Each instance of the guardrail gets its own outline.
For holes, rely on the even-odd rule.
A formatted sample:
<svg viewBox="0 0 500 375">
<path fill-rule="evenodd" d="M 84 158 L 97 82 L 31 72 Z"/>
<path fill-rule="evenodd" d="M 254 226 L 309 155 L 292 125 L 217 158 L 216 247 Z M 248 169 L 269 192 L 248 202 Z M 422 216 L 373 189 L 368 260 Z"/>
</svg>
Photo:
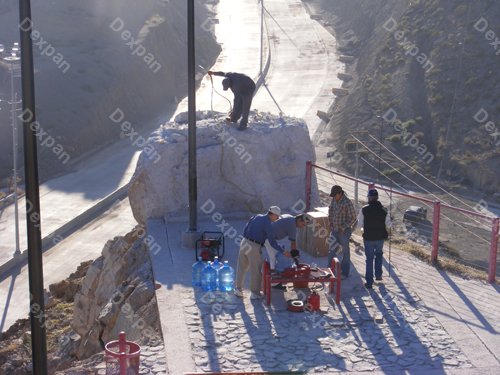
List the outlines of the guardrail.
<svg viewBox="0 0 500 375">
<path fill-rule="evenodd" d="M 306 176 L 305 197 L 306 209 L 310 210 L 314 193 L 312 188 L 317 188 L 319 201 L 325 205 L 330 204 L 329 192 L 332 185 L 336 184 L 341 185 L 348 195 L 353 191 L 354 202 L 358 210 L 358 189 L 360 184 L 366 187 L 366 191 L 371 188 L 379 189 L 379 200 L 390 209 L 393 219 L 393 230 L 425 246 L 430 244 L 430 256 L 432 261 L 436 261 L 440 252 L 459 256 L 460 262 L 488 270 L 488 281 L 494 283 L 496 278 L 499 231 L 499 218 L 436 200 L 430 199 L 408 192 L 397 190 L 392 187 L 382 186 L 316 165 L 309 161 L 306 164 Z M 427 220 L 427 211 L 430 211 L 432 221 Z M 411 211 L 417 207 L 422 207 L 421 212 Z M 386 192 L 385 196 L 380 193 Z"/>
</svg>

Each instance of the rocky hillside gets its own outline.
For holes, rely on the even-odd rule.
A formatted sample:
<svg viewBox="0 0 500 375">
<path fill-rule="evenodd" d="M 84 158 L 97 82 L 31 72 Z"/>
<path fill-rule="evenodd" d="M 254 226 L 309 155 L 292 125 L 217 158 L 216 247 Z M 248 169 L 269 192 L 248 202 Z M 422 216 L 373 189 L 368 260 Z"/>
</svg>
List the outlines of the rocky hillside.
<svg viewBox="0 0 500 375">
<path fill-rule="evenodd" d="M 500 43 L 500 4 L 494 0 L 469 1 L 465 0 L 311 0 L 307 1 L 339 39 L 341 53 L 355 57 L 347 68 L 354 79 L 343 84 L 350 94 L 339 99 L 332 110 L 335 114 L 330 125 L 332 143 L 342 150 L 352 131 L 367 130 L 417 170 L 449 187 L 460 186 L 471 187 L 486 193 L 494 193 L 500 182 L 498 167 L 500 160 L 500 138 L 499 134 L 500 105 L 498 101 L 500 94 Z M 396 168 L 409 171 L 408 167 L 399 162 L 387 152 L 383 152 L 382 157 L 389 159 Z M 380 146 L 366 134 L 362 136 L 378 153 Z M 387 174 L 398 178 L 393 169 L 382 163 L 381 168 Z M 362 174 L 373 174 L 366 163 L 362 163 Z M 376 155 L 364 155 L 378 167 Z M 352 156 L 348 154 L 344 161 L 351 159 L 346 168 L 353 169 Z"/>
<path fill-rule="evenodd" d="M 124 120 L 131 122 L 134 131 L 140 131 L 158 116 L 166 113 L 173 108 L 178 100 L 187 94 L 187 25 L 186 20 L 187 6 L 185 1 L 146 0 L 88 0 L 56 0 L 48 2 L 32 2 L 32 8 L 37 118 L 44 133 L 39 132 L 39 161 L 42 179 L 66 169 L 81 155 L 120 137 L 121 128 L 108 118 L 118 107 L 124 111 Z M 210 30 L 213 1 L 196 1 L 196 41 L 197 65 L 211 66 L 220 52 Z M 12 136 L 8 104 L 2 101 L 0 105 L 0 178 L 10 175 L 12 164 Z M 18 3 L 14 0 L 0 0 L 0 42 L 8 48 L 19 38 L 18 21 Z M 0 63 L 0 100 L 10 100 L 10 78 L 8 65 Z"/>
<path fill-rule="evenodd" d="M 141 345 L 143 351 L 153 347 L 163 351 L 163 343 L 155 294 L 151 262 L 146 244 L 148 239 L 143 228 L 137 227 L 124 236 L 118 236 L 106 243 L 101 256 L 95 260 L 82 263 L 75 272 L 66 279 L 49 287 L 50 292 L 46 296 L 46 323 L 48 364 L 49 374 L 95 374 L 103 365 L 104 344 L 117 339 L 119 332 L 126 331 L 127 339 Z M 0 342 L 0 374 L 26 375 L 32 373 L 30 320 L 20 319 L 3 333 Z"/>
</svg>

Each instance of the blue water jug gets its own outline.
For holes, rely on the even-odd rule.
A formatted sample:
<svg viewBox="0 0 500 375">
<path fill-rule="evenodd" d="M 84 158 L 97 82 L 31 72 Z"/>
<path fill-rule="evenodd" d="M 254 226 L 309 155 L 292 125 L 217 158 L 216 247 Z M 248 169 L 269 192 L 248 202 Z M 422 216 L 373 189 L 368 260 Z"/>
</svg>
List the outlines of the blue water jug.
<svg viewBox="0 0 500 375">
<path fill-rule="evenodd" d="M 198 261 L 193 264 L 192 267 L 192 286 L 195 287 L 200 287 L 201 285 L 202 272 L 205 267 L 205 263 L 203 262 L 201 257 L 198 257 Z"/>
<path fill-rule="evenodd" d="M 219 289 L 220 291 L 229 292 L 233 290 L 234 286 L 234 274 L 235 276 L 234 270 L 230 265 L 229 267 L 228 261 L 225 261 L 223 266 L 219 271 Z"/>
<path fill-rule="evenodd" d="M 203 269 L 202 271 L 201 286 L 203 291 L 215 291 L 217 288 L 217 271 L 212 266 L 209 262 Z"/>
<path fill-rule="evenodd" d="M 216 289 L 219 289 L 219 272 L 223 265 L 223 264 L 220 263 L 217 256 L 216 257 L 215 255 L 214 260 L 212 263 L 212 267 L 215 269 L 216 273 Z"/>
</svg>

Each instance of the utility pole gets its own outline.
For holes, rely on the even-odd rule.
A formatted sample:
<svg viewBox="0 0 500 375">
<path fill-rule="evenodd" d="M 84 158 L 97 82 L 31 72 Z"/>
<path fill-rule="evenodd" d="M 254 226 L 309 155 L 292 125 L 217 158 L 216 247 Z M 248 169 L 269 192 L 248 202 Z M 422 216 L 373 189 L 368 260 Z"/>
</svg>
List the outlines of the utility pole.
<svg viewBox="0 0 500 375">
<path fill-rule="evenodd" d="M 29 114 L 23 116 L 23 128 L 25 171 L 27 232 L 28 254 L 28 265 L 30 300 L 31 343 L 33 371 L 33 375 L 47 375 L 47 350 L 45 325 L 46 321 L 43 280 L 43 272 L 40 205 L 37 150 L 37 138 L 35 130 L 36 116 L 33 55 L 31 5 L 30 0 L 19 0 L 19 6 L 20 26 L 28 23 L 31 27 L 20 27 L 21 58 L 22 108 L 24 114 Z"/>
<path fill-rule="evenodd" d="M 264 43 L 264 0 L 260 0 L 261 4 L 261 12 L 260 39 L 260 68 L 259 72 L 262 76 L 263 72 L 263 55 L 264 51 L 263 47 Z"/>
<path fill-rule="evenodd" d="M 359 198 L 358 189 L 359 169 L 359 153 L 358 144 L 356 141 L 355 158 L 355 183 L 354 190 L 355 206 L 357 210 L 359 207 Z"/>
<path fill-rule="evenodd" d="M 20 76 L 20 68 L 19 63 L 20 57 L 18 56 L 19 50 L 19 44 L 15 42 L 10 54 L 2 59 L 9 64 L 11 79 L 11 119 L 13 139 L 13 192 L 14 198 L 15 220 L 15 249 L 14 256 L 17 256 L 21 254 L 19 240 L 19 222 L 17 184 L 17 164 L 18 142 L 17 115 L 17 103 L 18 105 L 17 95 L 15 87 L 15 78 Z M 0 52 L 3 52 L 2 48 L 0 48 Z"/>
<path fill-rule="evenodd" d="M 379 183 L 377 184 L 381 184 L 381 180 L 382 176 L 381 171 L 381 156 L 382 152 L 383 136 L 383 121 L 382 116 L 378 115 L 375 117 L 379 120 L 380 132 L 379 140 L 380 142 L 379 146 L 378 165 L 379 177 L 377 182 Z"/>
<path fill-rule="evenodd" d="M 188 43 L 188 127 L 188 172 L 189 194 L 189 226 L 187 230 L 182 236 L 182 246 L 189 248 L 194 248 L 196 243 L 200 236 L 200 232 L 197 229 L 197 177 L 196 132 L 196 83 L 195 76 L 196 72 L 195 63 L 195 11 L 194 0 L 188 0 L 187 15 L 188 35 L 187 39 Z"/>
</svg>

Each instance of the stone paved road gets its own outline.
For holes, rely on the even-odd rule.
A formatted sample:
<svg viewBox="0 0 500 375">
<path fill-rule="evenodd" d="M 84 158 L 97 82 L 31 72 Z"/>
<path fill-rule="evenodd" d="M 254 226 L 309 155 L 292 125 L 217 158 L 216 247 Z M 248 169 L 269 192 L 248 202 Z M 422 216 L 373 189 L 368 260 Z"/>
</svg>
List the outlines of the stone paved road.
<svg viewBox="0 0 500 375">
<path fill-rule="evenodd" d="M 184 299 L 184 310 L 197 371 L 281 371 L 298 370 L 310 372 L 391 370 L 398 371 L 417 369 L 437 369 L 449 367 L 470 368 L 471 364 L 439 322 L 425 307 L 418 296 L 412 292 L 403 292 L 391 281 L 379 284 L 370 294 L 360 284 L 346 289 L 340 306 L 335 306 L 330 297 L 321 292 L 322 312 L 291 313 L 284 308 L 283 292 L 273 291 L 273 306 L 270 310 L 260 301 L 255 302 L 247 298 L 242 300 L 226 293 L 194 292 Z M 297 293 L 291 287 L 285 298 L 295 298 Z"/>
<path fill-rule="evenodd" d="M 247 370 L 284 371 L 294 369 L 315 373 L 355 372 L 400 373 L 404 371 L 461 374 L 494 373 L 500 363 L 497 358 L 499 318 L 496 308 L 499 303 L 497 287 L 477 281 L 470 281 L 445 274 L 405 253 L 392 249 L 391 278 L 385 263 L 383 282 L 377 283 L 371 292 L 363 288 L 364 255 L 352 247 L 353 268 L 350 277 L 343 282 L 341 305 L 335 305 L 332 298 L 320 291 L 322 311 L 318 313 L 291 313 L 286 310 L 286 298 L 294 298 L 292 287 L 285 297 L 281 291 L 274 291 L 271 308 L 266 307 L 262 301 L 251 301 L 247 294 L 243 300 L 230 295 L 194 291 L 190 286 L 190 276 L 186 271 L 195 258 L 190 251 L 181 248 L 176 233 L 182 233 L 184 224 L 169 223 L 164 247 L 168 252 L 157 255 L 153 262 L 155 277 L 164 286 L 157 291 L 168 364 L 171 374 L 192 371 Z M 237 247 L 229 240 L 225 258 L 235 267 Z M 147 226 L 157 240 L 161 242 L 162 220 Z M 326 258 L 309 258 L 304 256 L 304 262 L 321 264 Z M 237 230 L 243 229 L 244 221 L 230 220 Z"/>
</svg>

